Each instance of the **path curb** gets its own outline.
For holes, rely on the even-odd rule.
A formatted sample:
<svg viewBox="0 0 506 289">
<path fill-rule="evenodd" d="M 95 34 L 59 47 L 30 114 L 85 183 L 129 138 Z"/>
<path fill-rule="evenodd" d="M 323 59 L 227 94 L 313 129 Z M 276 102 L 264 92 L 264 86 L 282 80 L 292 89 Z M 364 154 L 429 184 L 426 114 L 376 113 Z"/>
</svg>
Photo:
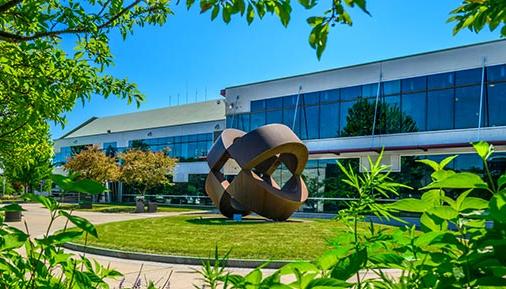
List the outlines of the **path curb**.
<svg viewBox="0 0 506 289">
<path fill-rule="evenodd" d="M 85 246 L 74 243 L 64 243 L 63 247 L 70 250 L 92 254 L 110 257 L 125 259 L 173 264 L 196 265 L 200 266 L 204 260 L 214 261 L 213 259 L 205 258 L 181 256 L 163 255 L 144 253 L 133 252 L 102 248 L 90 246 Z M 227 259 L 227 267 L 240 268 L 256 268 L 262 265 L 263 268 L 270 269 L 278 269 L 281 267 L 294 261 L 279 260 L 277 261 L 257 260 L 235 259 Z"/>
</svg>

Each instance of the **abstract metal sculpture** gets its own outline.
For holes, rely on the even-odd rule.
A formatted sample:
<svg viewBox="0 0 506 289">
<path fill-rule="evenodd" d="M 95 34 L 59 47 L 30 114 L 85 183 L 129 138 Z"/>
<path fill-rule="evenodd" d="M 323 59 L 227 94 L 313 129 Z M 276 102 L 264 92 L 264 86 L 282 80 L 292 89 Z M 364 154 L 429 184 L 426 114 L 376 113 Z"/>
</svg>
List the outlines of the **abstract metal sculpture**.
<svg viewBox="0 0 506 289">
<path fill-rule="evenodd" d="M 258 128 L 248 133 L 235 129 L 225 129 L 210 149 L 207 159 L 210 168 L 210 172 L 207 177 L 205 186 L 206 192 L 223 215 L 231 219 L 234 214 L 248 215 L 251 211 L 273 220 L 280 221 L 288 219 L 302 204 L 308 198 L 308 192 L 301 175 L 308 158 L 308 151 L 306 147 L 290 128 L 281 124 L 270 124 Z M 281 187 L 275 182 L 271 175 L 282 162 L 293 176 Z M 229 159 L 234 159 L 242 170 L 229 182 L 221 171 Z"/>
</svg>

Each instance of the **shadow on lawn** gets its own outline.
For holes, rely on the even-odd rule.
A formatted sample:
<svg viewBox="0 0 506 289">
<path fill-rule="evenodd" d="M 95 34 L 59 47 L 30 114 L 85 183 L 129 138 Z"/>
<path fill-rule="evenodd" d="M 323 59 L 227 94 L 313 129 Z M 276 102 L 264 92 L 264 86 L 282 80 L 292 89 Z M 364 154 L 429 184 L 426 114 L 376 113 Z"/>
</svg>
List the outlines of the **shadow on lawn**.
<svg viewBox="0 0 506 289">
<path fill-rule="evenodd" d="M 289 220 L 282 222 L 277 222 L 267 219 L 259 217 L 247 217 L 242 219 L 242 221 L 236 221 L 223 217 L 205 217 L 201 216 L 196 218 L 187 220 L 185 221 L 192 224 L 201 225 L 216 225 L 220 226 L 241 225 L 243 226 L 246 225 L 273 224 L 280 223 L 301 223 L 305 221 L 299 220 Z"/>
</svg>

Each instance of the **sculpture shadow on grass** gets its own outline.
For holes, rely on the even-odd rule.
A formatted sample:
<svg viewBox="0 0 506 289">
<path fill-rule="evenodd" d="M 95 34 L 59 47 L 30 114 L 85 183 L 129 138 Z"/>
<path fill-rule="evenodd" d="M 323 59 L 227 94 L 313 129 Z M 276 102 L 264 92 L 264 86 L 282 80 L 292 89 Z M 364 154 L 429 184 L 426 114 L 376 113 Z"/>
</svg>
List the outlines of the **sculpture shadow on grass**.
<svg viewBox="0 0 506 289">
<path fill-rule="evenodd" d="M 234 221 L 230 219 L 222 217 L 201 217 L 199 218 L 195 218 L 186 220 L 187 223 L 198 225 L 204 225 L 227 226 L 238 226 L 259 225 L 264 225 L 273 224 L 277 223 L 267 219 L 250 217 L 242 219 L 241 221 Z M 287 220 L 286 223 L 301 223 L 306 221 L 298 220 Z"/>
</svg>

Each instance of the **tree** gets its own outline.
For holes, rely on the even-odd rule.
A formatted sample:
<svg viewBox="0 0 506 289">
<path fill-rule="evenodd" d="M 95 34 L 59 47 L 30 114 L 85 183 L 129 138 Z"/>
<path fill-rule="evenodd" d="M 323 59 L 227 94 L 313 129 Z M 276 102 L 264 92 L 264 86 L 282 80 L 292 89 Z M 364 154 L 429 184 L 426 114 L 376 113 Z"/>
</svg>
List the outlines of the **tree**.
<svg viewBox="0 0 506 289">
<path fill-rule="evenodd" d="M 115 158 L 108 156 L 95 145 L 92 146 L 82 147 L 64 164 L 64 168 L 72 174 L 77 174 L 77 178 L 82 180 L 85 179 L 90 179 L 103 184 L 107 184 L 107 182 L 113 182 L 118 180 L 120 175 L 120 170 Z M 91 205 L 92 200 L 89 196 L 85 196 L 83 200 L 79 192 L 79 199 L 83 206 L 89 208 Z"/>
<path fill-rule="evenodd" d="M 121 181 L 135 188 L 143 195 L 145 195 L 147 191 L 155 186 L 169 184 L 170 182 L 168 177 L 172 172 L 176 164 L 176 159 L 167 156 L 165 152 L 160 152 L 144 151 L 133 149 L 120 154 L 118 155 L 122 163 L 121 172 Z"/>
<path fill-rule="evenodd" d="M 38 154 L 33 154 L 28 158 L 24 157 L 24 160 L 18 159 L 16 164 L 7 164 L 6 167 L 5 174 L 10 181 L 20 183 L 23 187 L 24 193 L 33 193 L 35 188 L 44 183 L 44 188 L 49 188 L 45 184 L 48 182 L 52 171 L 51 158 Z"/>
<path fill-rule="evenodd" d="M 142 140 L 133 140 L 131 146 L 132 149 L 144 151 L 148 151 L 150 150 L 150 146 Z"/>
<path fill-rule="evenodd" d="M 81 179 L 91 179 L 101 183 L 118 180 L 120 175 L 120 170 L 118 165 L 113 157 L 109 157 L 95 145 L 96 146 L 90 146 L 82 150 L 77 154 L 73 156 L 64 164 L 64 168 L 68 171 L 73 173 L 77 173 Z"/>
<path fill-rule="evenodd" d="M 464 0 L 460 6 L 450 12 L 450 17 L 447 21 L 456 23 L 453 32 L 455 35 L 462 30 L 467 29 L 476 33 L 487 27 L 492 31 L 494 31 L 499 28 L 501 29 L 500 34 L 502 37 L 506 37 L 506 17 L 504 16 L 506 12 L 506 2 L 502 0 Z"/>
<path fill-rule="evenodd" d="M 403 113 L 400 109 L 398 105 L 392 105 L 379 100 L 377 107 L 375 101 L 370 101 L 363 98 L 359 98 L 347 113 L 346 120 L 346 126 L 342 129 L 341 136 L 361 136 L 372 135 L 373 127 L 376 135 L 403 132 L 414 132 L 418 131 L 417 125 L 414 119 L 410 116 Z M 427 168 L 416 162 L 418 158 L 414 156 L 406 156 L 401 159 L 402 174 L 392 174 L 392 177 L 395 181 L 406 184 L 412 187 L 422 187 L 421 183 L 427 174 Z M 336 195 L 341 195 L 341 192 L 349 191 L 348 184 L 342 183 L 340 177 L 325 183 L 330 187 L 329 193 Z M 351 165 L 354 170 L 358 170 L 357 161 L 350 159 L 344 159 L 339 161 L 346 166 Z M 373 124 L 374 120 L 375 110 L 377 111 L 376 116 L 376 125 Z M 401 189 L 401 194 L 405 191 Z"/>
<path fill-rule="evenodd" d="M 346 116 L 346 126 L 342 129 L 341 136 L 358 136 L 371 135 L 374 127 L 375 134 L 396 133 L 401 132 L 414 132 L 418 131 L 416 122 L 409 116 L 402 113 L 398 105 L 391 105 L 380 100 L 377 106 L 375 100 L 371 101 L 364 98 L 358 98 L 357 100 L 349 110 Z M 376 121 L 376 125 L 374 125 L 374 121 Z M 376 120 L 374 119 L 376 114 Z"/>
<path fill-rule="evenodd" d="M 4 174 L 11 182 L 21 184 L 24 192 L 33 192 L 34 188 L 39 186 L 43 181 L 46 185 L 46 189 L 50 184 L 50 177 L 52 169 L 51 160 L 52 162 L 52 143 L 48 141 L 48 131 L 47 124 L 37 126 L 32 124 L 15 133 L 18 138 L 18 143 L 6 143 L 3 149 L 9 150 L 9 155 L 0 155 L 0 166 L 4 169 Z M 33 139 L 42 139 L 39 141 Z"/>
<path fill-rule="evenodd" d="M 146 1 L 134 0 L 124 5 L 124 0 L 102 0 L 74 1 L 0 0 L 0 84 L 0 158 L 9 157 L 12 150 L 20 149 L 30 143 L 50 143 L 49 134 L 39 139 L 29 132 L 35 129 L 42 129 L 48 133 L 47 121 L 53 121 L 64 126 L 65 120 L 64 113 L 72 109 L 77 100 L 84 103 L 96 94 L 106 97 L 113 95 L 139 104 L 143 98 L 136 86 L 125 79 L 119 79 L 106 73 L 105 69 L 113 63 L 113 57 L 109 48 L 109 33 L 118 29 L 124 38 L 131 34 L 136 26 L 163 24 L 171 13 L 167 0 L 156 0 Z"/>
</svg>

